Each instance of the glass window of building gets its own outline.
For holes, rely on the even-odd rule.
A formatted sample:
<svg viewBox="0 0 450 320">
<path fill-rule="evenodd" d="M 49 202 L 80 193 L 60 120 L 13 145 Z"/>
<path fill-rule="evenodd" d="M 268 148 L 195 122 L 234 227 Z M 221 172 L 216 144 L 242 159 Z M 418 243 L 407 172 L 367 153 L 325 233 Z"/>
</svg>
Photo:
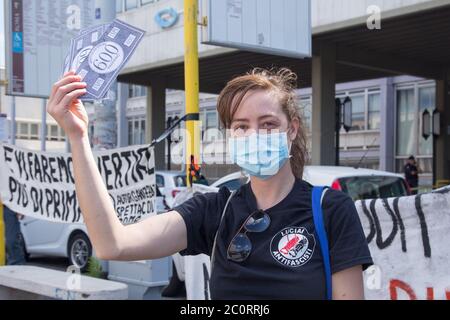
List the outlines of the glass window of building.
<svg viewBox="0 0 450 320">
<path fill-rule="evenodd" d="M 407 157 L 415 153 L 415 147 L 417 139 L 417 115 L 414 100 L 414 88 L 410 89 L 397 90 L 397 139 L 396 143 L 397 147 L 397 155 Z"/>
<path fill-rule="evenodd" d="M 39 139 L 39 124 L 33 123 L 30 128 L 30 137 L 32 140 L 36 140 Z"/>
<path fill-rule="evenodd" d="M 124 0 L 116 0 L 116 13 L 120 13 L 124 11 L 123 10 Z"/>
<path fill-rule="evenodd" d="M 203 134 L 203 140 L 207 142 L 209 142 L 217 138 L 218 140 L 217 133 L 218 128 L 219 130 L 218 116 L 217 112 L 213 109 L 209 109 L 201 113 L 200 116 L 202 124 Z"/>
<path fill-rule="evenodd" d="M 50 125 L 50 139 L 53 141 L 57 141 L 59 139 L 58 126 L 56 125 Z"/>
<path fill-rule="evenodd" d="M 312 124 L 312 99 L 311 95 L 306 97 L 301 97 L 298 102 L 299 109 L 300 115 L 302 118 L 303 123 L 309 133 L 311 132 Z"/>
<path fill-rule="evenodd" d="M 435 102 L 436 89 L 434 84 L 424 83 L 415 83 L 402 88 L 397 88 L 397 111 L 396 132 L 397 136 L 396 145 L 396 168 L 398 172 L 403 172 L 403 168 L 407 158 L 411 155 L 415 156 L 417 161 L 420 174 L 419 183 L 424 185 L 431 184 L 431 174 L 433 171 L 433 135 L 425 140 L 422 135 L 422 115 L 423 111 L 428 110 L 431 114 L 435 109 L 436 100 Z"/>
<path fill-rule="evenodd" d="M 147 88 L 143 86 L 135 85 L 129 85 L 129 98 L 133 98 L 146 96 L 147 94 Z"/>
<path fill-rule="evenodd" d="M 134 9 L 138 7 L 138 0 L 125 0 L 125 9 L 126 11 Z"/>
<path fill-rule="evenodd" d="M 369 93 L 368 98 L 368 130 L 376 130 L 380 129 L 380 110 L 381 106 L 380 101 L 381 103 L 380 93 Z"/>
<path fill-rule="evenodd" d="M 354 131 L 358 131 L 365 130 L 366 126 L 365 125 L 365 95 L 358 94 L 360 95 L 350 95 L 350 96 L 352 100 L 352 126 L 351 130 Z"/>
<path fill-rule="evenodd" d="M 141 0 L 141 5 L 145 5 L 155 3 L 153 2 L 157 2 L 157 0 Z"/>
<path fill-rule="evenodd" d="M 140 128 L 140 121 L 136 119 L 136 120 L 132 121 L 134 122 L 133 135 L 133 144 L 136 145 L 140 144 L 140 139 L 141 135 Z"/>
<path fill-rule="evenodd" d="M 423 111 L 428 110 L 432 114 L 435 108 L 435 97 L 436 93 L 435 91 L 435 87 L 426 87 L 422 88 L 419 88 L 419 115 L 421 118 Z M 427 139 L 423 138 L 421 129 L 420 131 L 421 133 L 419 137 L 419 155 L 427 155 L 432 156 L 433 152 L 433 140 L 432 136 Z"/>
<path fill-rule="evenodd" d="M 146 122 L 145 118 L 141 117 L 138 118 L 136 117 L 134 118 L 129 118 L 128 121 L 128 144 L 131 145 L 140 145 L 145 144 L 146 130 Z"/>
<path fill-rule="evenodd" d="M 28 138 L 29 132 L 29 128 L 28 123 L 19 123 L 18 128 L 19 128 L 18 133 L 19 131 L 18 137 L 21 138 Z"/>
<path fill-rule="evenodd" d="M 140 139 L 139 137 L 140 143 L 138 144 L 145 144 L 146 138 L 146 121 L 143 119 L 141 119 L 140 130 Z"/>
</svg>

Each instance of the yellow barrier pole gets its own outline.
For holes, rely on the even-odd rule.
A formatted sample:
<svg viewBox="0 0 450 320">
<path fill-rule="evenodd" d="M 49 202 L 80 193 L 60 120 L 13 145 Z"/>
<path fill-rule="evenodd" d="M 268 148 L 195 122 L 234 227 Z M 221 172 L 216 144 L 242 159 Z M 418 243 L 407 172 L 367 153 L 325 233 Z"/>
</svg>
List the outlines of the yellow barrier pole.
<svg viewBox="0 0 450 320">
<path fill-rule="evenodd" d="M 190 172 L 191 156 L 194 156 L 195 162 L 200 163 L 200 139 L 199 116 L 199 68 L 198 45 L 198 19 L 198 0 L 184 0 L 184 27 L 185 49 L 185 74 L 186 114 L 188 118 L 186 122 L 187 135 L 186 140 L 186 163 L 187 183 L 190 188 Z"/>
<path fill-rule="evenodd" d="M 6 255 L 5 236 L 5 228 L 3 214 L 3 205 L 0 201 L 0 266 L 4 266 L 6 263 Z"/>
</svg>

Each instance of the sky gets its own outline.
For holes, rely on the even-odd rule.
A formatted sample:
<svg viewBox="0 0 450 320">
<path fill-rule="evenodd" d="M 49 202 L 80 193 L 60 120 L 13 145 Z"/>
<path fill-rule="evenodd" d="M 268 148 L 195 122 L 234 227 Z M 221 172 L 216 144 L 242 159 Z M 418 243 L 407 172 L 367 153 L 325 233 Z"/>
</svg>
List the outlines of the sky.
<svg viewBox="0 0 450 320">
<path fill-rule="evenodd" d="M 0 17 L 2 17 L 0 20 L 1 21 L 0 24 L 0 68 L 4 68 L 5 64 L 5 46 L 4 27 L 4 1 L 0 1 Z"/>
</svg>

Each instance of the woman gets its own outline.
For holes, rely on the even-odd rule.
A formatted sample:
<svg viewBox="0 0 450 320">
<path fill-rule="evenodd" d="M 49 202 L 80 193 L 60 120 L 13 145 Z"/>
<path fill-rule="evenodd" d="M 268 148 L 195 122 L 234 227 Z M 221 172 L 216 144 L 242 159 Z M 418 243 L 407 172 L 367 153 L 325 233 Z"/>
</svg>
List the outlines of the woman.
<svg viewBox="0 0 450 320">
<path fill-rule="evenodd" d="M 69 73 L 54 86 L 49 102 L 48 111 L 65 131 L 71 143 L 77 195 L 91 239 L 98 257 L 107 260 L 135 260 L 156 259 L 180 252 L 184 255 L 211 254 L 217 230 L 213 268 L 210 283 L 212 299 L 326 299 L 326 285 L 323 263 L 311 212 L 311 185 L 302 180 L 306 154 L 306 142 L 304 128 L 297 110 L 294 91 L 296 76 L 286 68 L 276 72 L 257 70 L 230 81 L 218 99 L 218 111 L 222 122 L 230 132 L 229 144 L 231 159 L 252 177 L 250 183 L 241 187 L 232 197 L 221 222 L 222 214 L 231 193 L 224 187 L 219 192 L 196 196 L 167 214 L 155 216 L 133 225 L 123 226 L 118 219 L 95 163 L 88 139 L 88 117 L 79 97 L 84 94 L 86 85 L 73 73 Z M 332 299 L 364 299 L 362 270 L 373 263 L 354 204 L 348 196 L 338 191 L 328 190 L 323 198 L 322 208 L 329 243 L 332 277 Z M 256 221 L 264 224 L 252 230 L 251 223 Z"/>
</svg>

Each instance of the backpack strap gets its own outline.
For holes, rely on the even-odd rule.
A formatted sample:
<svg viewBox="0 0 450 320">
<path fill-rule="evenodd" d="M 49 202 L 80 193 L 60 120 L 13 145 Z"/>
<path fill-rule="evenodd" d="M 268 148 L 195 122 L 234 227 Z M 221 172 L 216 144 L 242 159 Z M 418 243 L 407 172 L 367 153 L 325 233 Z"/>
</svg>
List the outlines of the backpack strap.
<svg viewBox="0 0 450 320">
<path fill-rule="evenodd" d="M 327 187 L 314 187 L 312 191 L 312 206 L 313 216 L 315 227 L 316 233 L 318 237 L 319 242 L 323 259 L 325 275 L 326 283 L 326 295 L 328 300 L 332 300 L 332 277 L 331 272 L 330 257 L 327 234 L 324 225 L 324 221 L 322 209 L 322 200 L 325 193 L 324 191 Z"/>
<path fill-rule="evenodd" d="M 217 227 L 216 233 L 214 239 L 211 256 L 210 275 L 211 278 L 213 267 L 215 259 L 215 253 L 216 249 L 217 239 L 219 232 L 220 227 L 224 218 L 226 211 L 233 196 L 234 196 L 237 191 L 235 189 L 230 195 L 226 203 L 222 213 L 218 228 Z"/>
</svg>

